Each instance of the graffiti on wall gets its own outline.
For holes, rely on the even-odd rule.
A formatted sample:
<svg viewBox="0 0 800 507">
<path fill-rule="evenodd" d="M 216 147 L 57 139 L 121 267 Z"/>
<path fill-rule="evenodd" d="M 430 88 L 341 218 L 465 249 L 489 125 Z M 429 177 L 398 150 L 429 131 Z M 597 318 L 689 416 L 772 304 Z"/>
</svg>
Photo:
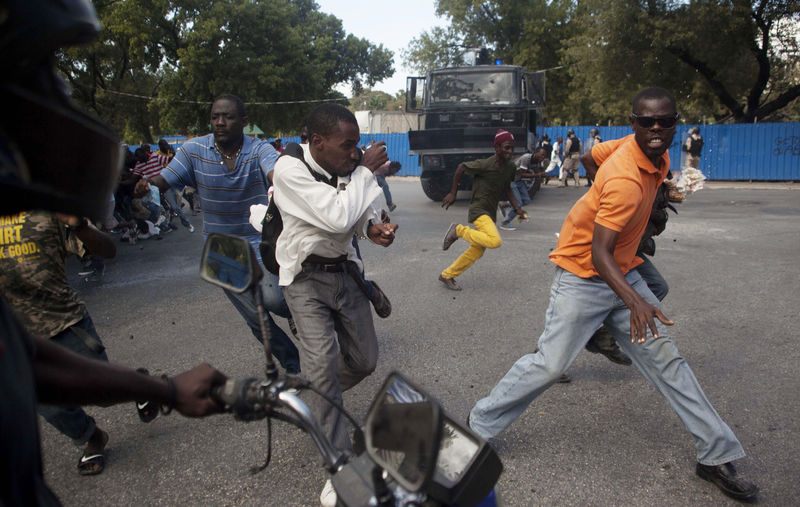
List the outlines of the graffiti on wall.
<svg viewBox="0 0 800 507">
<path fill-rule="evenodd" d="M 774 137 L 774 145 L 773 154 L 779 156 L 783 155 L 800 156 L 800 136 L 787 136 L 783 137 Z"/>
</svg>

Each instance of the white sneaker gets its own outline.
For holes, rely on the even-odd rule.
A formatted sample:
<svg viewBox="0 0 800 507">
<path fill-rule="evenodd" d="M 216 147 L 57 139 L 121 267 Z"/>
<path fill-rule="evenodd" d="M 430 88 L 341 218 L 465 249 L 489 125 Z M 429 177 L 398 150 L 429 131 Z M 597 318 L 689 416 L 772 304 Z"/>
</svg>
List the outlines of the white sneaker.
<svg viewBox="0 0 800 507">
<path fill-rule="evenodd" d="M 320 495 L 320 503 L 321 507 L 336 507 L 337 498 L 335 490 L 330 479 L 327 480 L 323 489 Z"/>
<path fill-rule="evenodd" d="M 510 231 L 514 231 L 518 229 L 517 228 L 509 224 L 510 225 L 505 225 L 501 223 L 502 224 L 498 227 L 502 230 Z"/>
<path fill-rule="evenodd" d="M 189 224 L 187 228 L 188 228 L 189 233 L 193 233 L 195 230 L 192 224 Z"/>
</svg>

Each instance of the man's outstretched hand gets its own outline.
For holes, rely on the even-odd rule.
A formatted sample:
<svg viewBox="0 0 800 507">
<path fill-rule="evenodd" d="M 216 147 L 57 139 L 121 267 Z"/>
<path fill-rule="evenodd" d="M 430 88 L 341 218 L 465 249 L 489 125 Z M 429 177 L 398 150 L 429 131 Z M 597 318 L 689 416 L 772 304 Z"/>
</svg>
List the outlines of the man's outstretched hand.
<svg viewBox="0 0 800 507">
<path fill-rule="evenodd" d="M 206 363 L 204 363 L 173 378 L 176 392 L 175 409 L 183 415 L 189 417 L 200 417 L 219 412 L 224 408 L 210 397 L 211 388 L 225 384 L 226 376 Z"/>
<path fill-rule="evenodd" d="M 647 328 L 649 327 L 654 339 L 659 339 L 655 318 L 657 318 L 664 324 L 670 326 L 675 323 L 670 320 L 662 313 L 660 309 L 639 298 L 640 300 L 630 305 L 630 333 L 632 343 L 636 343 L 641 344 L 645 342 L 647 337 Z"/>
<path fill-rule="evenodd" d="M 455 202 L 456 198 L 456 193 L 452 192 L 449 192 L 443 199 L 442 203 L 442 207 L 446 209 L 446 210 Z"/>
</svg>

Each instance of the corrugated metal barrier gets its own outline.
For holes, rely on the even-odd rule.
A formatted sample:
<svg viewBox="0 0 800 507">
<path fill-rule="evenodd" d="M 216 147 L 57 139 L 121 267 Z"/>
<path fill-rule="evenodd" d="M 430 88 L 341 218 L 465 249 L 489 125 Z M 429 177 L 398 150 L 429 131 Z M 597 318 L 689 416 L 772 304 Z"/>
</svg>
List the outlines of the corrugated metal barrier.
<svg viewBox="0 0 800 507">
<path fill-rule="evenodd" d="M 699 168 L 710 180 L 796 181 L 800 179 L 800 123 L 794 122 L 780 123 L 708 125 L 699 125 L 704 142 Z M 688 135 L 688 130 L 695 125 L 678 125 L 674 140 L 669 150 L 673 170 L 678 170 L 683 164 L 683 153 L 680 148 Z M 547 133 L 553 141 L 559 136 L 566 138 L 567 129 L 572 128 L 584 144 L 589 137 L 589 131 L 593 126 L 576 126 L 574 127 L 549 127 L 538 130 L 537 134 L 541 135 Z M 601 127 L 597 127 L 603 140 L 608 140 L 623 137 L 633 132 L 629 126 Z"/>
<path fill-rule="evenodd" d="M 800 122 L 788 123 L 737 124 L 715 125 L 699 125 L 704 142 L 699 168 L 710 180 L 800 181 Z M 401 162 L 400 176 L 420 176 L 419 156 L 409 156 L 409 144 L 407 133 L 381 134 L 362 134 L 361 139 L 362 144 L 382 141 L 386 142 L 390 160 Z M 683 153 L 681 147 L 693 125 L 678 125 L 675 137 L 669 151 L 673 170 L 678 170 L 683 164 Z M 541 136 L 546 132 L 553 141 L 559 136 L 566 138 L 567 129 L 572 128 L 584 144 L 588 138 L 591 126 L 541 128 L 536 133 Z M 630 126 L 619 126 L 597 127 L 604 141 L 624 137 L 632 132 Z M 299 137 L 284 137 L 282 142 L 299 142 Z M 522 153 L 522 146 L 517 148 Z M 584 176 L 583 167 L 580 171 Z"/>
<path fill-rule="evenodd" d="M 419 156 L 412 156 L 408 154 L 410 149 L 407 133 L 394 133 L 390 134 L 380 133 L 372 134 L 361 134 L 360 142 L 365 145 L 369 145 L 371 141 L 379 142 L 383 141 L 386 142 L 388 156 L 391 161 L 397 161 L 401 163 L 401 169 L 398 174 L 400 176 L 419 176 L 421 172 L 418 161 Z M 288 142 L 300 142 L 299 137 L 283 137 L 282 140 L 284 145 Z"/>
</svg>

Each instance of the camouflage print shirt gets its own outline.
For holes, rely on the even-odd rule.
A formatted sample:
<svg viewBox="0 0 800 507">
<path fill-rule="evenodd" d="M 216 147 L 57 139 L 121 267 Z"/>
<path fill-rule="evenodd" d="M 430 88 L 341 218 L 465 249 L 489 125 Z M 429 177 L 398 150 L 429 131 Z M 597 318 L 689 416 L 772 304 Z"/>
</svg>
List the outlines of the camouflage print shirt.
<svg viewBox="0 0 800 507">
<path fill-rule="evenodd" d="M 0 291 L 28 331 L 33 334 L 46 338 L 54 336 L 82 319 L 86 311 L 85 306 L 67 280 L 65 265 L 67 253 L 84 254 L 83 245 L 51 212 L 22 212 L 12 216 L 0 217 Z"/>
</svg>

